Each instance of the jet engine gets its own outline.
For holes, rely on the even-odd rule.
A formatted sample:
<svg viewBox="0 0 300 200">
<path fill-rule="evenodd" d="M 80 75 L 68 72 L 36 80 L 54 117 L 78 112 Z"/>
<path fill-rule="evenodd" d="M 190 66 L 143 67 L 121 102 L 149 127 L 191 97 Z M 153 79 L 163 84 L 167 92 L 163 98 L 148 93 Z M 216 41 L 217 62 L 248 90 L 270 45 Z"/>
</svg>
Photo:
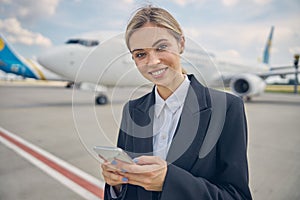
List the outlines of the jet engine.
<svg viewBox="0 0 300 200">
<path fill-rule="evenodd" d="M 232 92 L 237 95 L 241 97 L 243 97 L 245 96 L 250 98 L 252 96 L 256 96 L 261 94 L 264 92 L 266 85 L 265 81 L 259 77 L 255 75 L 251 74 L 240 74 L 233 77 L 230 82 L 230 87 Z"/>
</svg>

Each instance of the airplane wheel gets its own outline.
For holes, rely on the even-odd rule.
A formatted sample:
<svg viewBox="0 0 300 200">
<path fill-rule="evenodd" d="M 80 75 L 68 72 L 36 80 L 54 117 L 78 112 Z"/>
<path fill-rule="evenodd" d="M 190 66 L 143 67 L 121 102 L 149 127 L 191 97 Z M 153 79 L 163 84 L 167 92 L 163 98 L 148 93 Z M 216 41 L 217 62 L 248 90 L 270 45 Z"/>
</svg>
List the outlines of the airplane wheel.
<svg viewBox="0 0 300 200">
<path fill-rule="evenodd" d="M 104 95 L 99 95 L 98 98 L 97 96 L 95 100 L 96 104 L 100 105 L 104 105 L 107 104 L 108 100 L 106 96 Z"/>
<path fill-rule="evenodd" d="M 244 96 L 243 98 L 244 102 L 250 102 L 252 100 L 251 96 Z"/>
<path fill-rule="evenodd" d="M 72 88 L 74 86 L 74 82 L 68 82 L 66 86 L 64 87 L 67 88 Z"/>
</svg>

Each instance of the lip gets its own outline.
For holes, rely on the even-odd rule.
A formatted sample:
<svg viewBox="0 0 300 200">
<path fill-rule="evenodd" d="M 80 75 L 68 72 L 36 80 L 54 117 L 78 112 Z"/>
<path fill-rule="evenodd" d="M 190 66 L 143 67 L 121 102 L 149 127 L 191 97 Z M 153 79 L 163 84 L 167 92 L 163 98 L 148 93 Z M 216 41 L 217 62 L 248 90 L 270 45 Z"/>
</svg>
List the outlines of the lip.
<svg viewBox="0 0 300 200">
<path fill-rule="evenodd" d="M 166 71 L 168 68 L 169 67 L 164 67 L 166 68 L 162 68 L 154 71 L 148 72 L 149 74 L 156 78 L 158 78 L 162 76 L 163 76 L 163 75 Z"/>
</svg>

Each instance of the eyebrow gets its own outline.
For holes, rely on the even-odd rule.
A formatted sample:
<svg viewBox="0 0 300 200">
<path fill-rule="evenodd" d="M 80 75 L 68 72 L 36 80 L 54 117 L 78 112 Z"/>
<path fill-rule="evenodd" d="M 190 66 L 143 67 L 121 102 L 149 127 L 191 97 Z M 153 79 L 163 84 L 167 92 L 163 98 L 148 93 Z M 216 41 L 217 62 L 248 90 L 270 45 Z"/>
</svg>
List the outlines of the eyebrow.
<svg viewBox="0 0 300 200">
<path fill-rule="evenodd" d="M 160 39 L 151 45 L 153 46 L 151 47 L 154 47 L 158 44 L 163 41 L 169 41 L 166 39 Z M 138 48 L 140 49 L 135 49 L 129 52 L 134 53 L 135 51 L 144 50 L 142 48 Z"/>
</svg>

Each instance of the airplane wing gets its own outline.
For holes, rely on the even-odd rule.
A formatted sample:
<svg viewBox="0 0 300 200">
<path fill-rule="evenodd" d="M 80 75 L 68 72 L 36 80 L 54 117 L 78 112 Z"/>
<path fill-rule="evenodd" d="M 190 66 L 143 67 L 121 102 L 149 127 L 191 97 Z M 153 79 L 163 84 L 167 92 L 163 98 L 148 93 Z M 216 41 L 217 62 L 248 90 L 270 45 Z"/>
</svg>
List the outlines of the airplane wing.
<svg viewBox="0 0 300 200">
<path fill-rule="evenodd" d="M 285 77 L 286 75 L 295 74 L 295 73 L 300 74 L 300 70 L 299 72 L 298 69 L 296 73 L 295 68 L 282 68 L 282 69 L 278 69 L 275 70 L 273 69 L 267 72 L 262 73 L 258 73 L 257 75 L 264 79 L 268 78 L 266 77 L 274 76 L 278 76 Z M 290 69 L 288 70 L 285 69 Z M 283 70 L 281 70 L 283 69 L 285 70 Z"/>
<path fill-rule="evenodd" d="M 295 67 L 293 66 L 279 66 L 277 67 L 272 67 L 271 66 L 270 71 L 273 71 L 285 69 L 295 69 Z"/>
</svg>

